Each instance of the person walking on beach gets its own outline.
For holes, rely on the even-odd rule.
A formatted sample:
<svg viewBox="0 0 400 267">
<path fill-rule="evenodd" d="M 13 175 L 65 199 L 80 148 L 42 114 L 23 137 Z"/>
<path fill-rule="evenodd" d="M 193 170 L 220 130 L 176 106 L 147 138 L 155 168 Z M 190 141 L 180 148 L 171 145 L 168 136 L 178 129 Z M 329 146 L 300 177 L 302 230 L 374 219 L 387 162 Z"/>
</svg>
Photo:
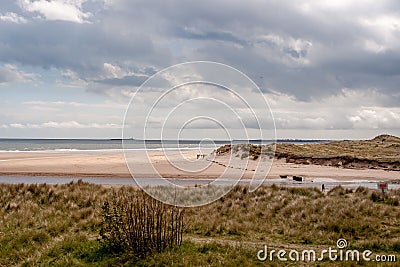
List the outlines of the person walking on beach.
<svg viewBox="0 0 400 267">
<path fill-rule="evenodd" d="M 326 185 L 322 184 L 322 192 L 325 192 L 325 186 Z"/>
</svg>

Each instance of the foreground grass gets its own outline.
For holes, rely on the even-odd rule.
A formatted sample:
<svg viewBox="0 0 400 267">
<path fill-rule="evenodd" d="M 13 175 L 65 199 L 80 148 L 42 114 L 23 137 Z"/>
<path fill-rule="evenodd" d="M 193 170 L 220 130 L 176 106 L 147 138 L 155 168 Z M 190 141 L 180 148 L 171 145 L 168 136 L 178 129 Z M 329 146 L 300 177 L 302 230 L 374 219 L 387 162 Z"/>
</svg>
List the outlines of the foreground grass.
<svg viewBox="0 0 400 267">
<path fill-rule="evenodd" d="M 376 253 L 386 253 L 395 254 L 400 258 L 400 191 L 391 191 L 389 197 L 382 197 L 374 191 L 361 188 L 354 190 L 336 188 L 326 195 L 314 189 L 267 187 L 262 187 L 253 193 L 249 193 L 246 187 L 237 187 L 226 196 L 212 204 L 203 207 L 186 210 L 186 226 L 183 246 L 140 259 L 126 253 L 115 254 L 111 252 L 99 242 L 99 229 L 101 221 L 101 204 L 121 189 L 103 187 L 84 183 L 73 184 L 53 186 L 47 185 L 0 185 L 0 266 L 111 266 L 115 265 L 134 266 L 250 266 L 258 265 L 269 266 L 280 266 L 278 262 L 259 262 L 256 256 L 258 251 L 266 245 L 272 248 L 305 249 L 325 249 L 330 246 L 335 247 L 337 238 L 346 238 L 350 248 L 362 250 L 369 249 Z M 326 261 L 318 264 L 329 266 L 331 262 Z M 361 262 L 367 266 L 376 266 L 371 263 Z M 295 267 L 299 263 L 290 263 Z M 129 189 L 133 194 L 135 189 Z"/>
</svg>

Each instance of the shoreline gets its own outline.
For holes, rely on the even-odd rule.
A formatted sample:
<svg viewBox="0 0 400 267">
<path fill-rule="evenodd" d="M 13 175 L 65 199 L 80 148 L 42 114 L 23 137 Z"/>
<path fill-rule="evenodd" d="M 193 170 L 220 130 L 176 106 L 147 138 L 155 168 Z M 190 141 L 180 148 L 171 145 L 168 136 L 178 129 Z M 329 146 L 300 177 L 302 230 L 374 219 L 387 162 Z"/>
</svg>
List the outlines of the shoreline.
<svg viewBox="0 0 400 267">
<path fill-rule="evenodd" d="M 69 152 L 47 153 L 14 153 L 0 153 L 0 176 L 16 176 L 35 177 L 42 176 L 84 178 L 90 177 L 99 178 L 132 178 L 125 161 L 124 153 L 119 152 L 81 153 Z M 165 178 L 198 179 L 214 179 L 220 177 L 227 168 L 222 163 L 224 158 L 218 158 L 216 162 L 196 158 L 198 151 L 194 150 L 185 151 L 167 151 L 167 159 L 162 151 L 130 151 L 129 160 L 133 161 L 137 170 L 134 177 L 151 179 L 155 177 L 154 172 L 155 171 Z M 314 179 L 318 178 L 331 179 L 345 182 L 355 180 L 388 181 L 400 179 L 399 171 L 390 171 L 375 169 L 349 169 L 323 165 L 287 163 L 284 159 L 274 159 L 266 180 L 278 178 L 282 175 L 293 176 L 301 176 L 307 179 Z M 234 170 L 230 169 L 232 178 L 239 175 L 245 179 L 251 179 L 254 171 Z M 201 171 L 190 172 L 182 170 L 186 168 L 197 168 Z M 249 166 L 257 162 L 250 160 Z M 149 169 L 150 161 L 154 170 Z"/>
</svg>

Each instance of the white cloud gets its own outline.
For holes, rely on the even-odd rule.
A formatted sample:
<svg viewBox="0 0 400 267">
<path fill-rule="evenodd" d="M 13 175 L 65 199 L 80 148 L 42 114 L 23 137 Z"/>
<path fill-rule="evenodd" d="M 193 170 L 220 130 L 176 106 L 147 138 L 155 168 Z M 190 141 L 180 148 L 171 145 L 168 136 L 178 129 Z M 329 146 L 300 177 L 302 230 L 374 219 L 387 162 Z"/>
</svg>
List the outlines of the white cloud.
<svg viewBox="0 0 400 267">
<path fill-rule="evenodd" d="M 380 31 L 384 34 L 386 34 L 393 31 L 395 32 L 399 30 L 400 28 L 400 19 L 398 16 L 388 15 L 381 15 L 374 17 L 364 18 L 360 20 L 360 23 L 367 27 L 373 27 L 375 30 Z"/>
<path fill-rule="evenodd" d="M 29 73 L 19 70 L 17 66 L 10 64 L 6 64 L 2 67 L 0 67 L 0 85 L 5 84 L 17 82 L 31 82 L 36 80 L 40 76 L 37 74 L 33 73 Z"/>
<path fill-rule="evenodd" d="M 364 107 L 359 110 L 355 112 L 355 115 L 349 116 L 349 120 L 353 123 L 353 127 L 356 129 L 400 129 L 400 108 L 394 108 L 388 109 L 390 108 L 368 107 Z"/>
<path fill-rule="evenodd" d="M 72 102 L 62 101 L 45 101 L 36 100 L 32 101 L 26 101 L 21 104 L 28 105 L 39 106 L 51 108 L 52 107 L 84 107 L 93 108 L 122 109 L 126 109 L 126 105 L 124 104 L 120 104 L 112 102 L 96 103 Z"/>
<path fill-rule="evenodd" d="M 77 122 L 75 121 L 57 122 L 53 121 L 37 124 L 26 123 L 28 124 L 15 123 L 9 124 L 10 125 L 4 124 L 0 127 L 2 128 L 6 128 L 27 129 L 41 129 L 45 128 L 68 129 L 88 129 L 92 128 L 97 129 L 117 129 L 122 128 L 122 126 L 117 124 L 109 123 L 102 124 L 96 123 L 90 123 L 86 124 Z"/>
<path fill-rule="evenodd" d="M 379 53 L 384 52 L 389 49 L 398 49 L 399 45 L 400 38 L 398 33 L 400 29 L 400 19 L 398 16 L 388 15 L 378 15 L 378 16 L 359 19 L 359 23 L 371 32 L 369 38 L 364 40 L 364 48 L 368 51 Z"/>
<path fill-rule="evenodd" d="M 118 0 L 104 0 L 104 6 L 108 8 L 112 7 Z"/>
<path fill-rule="evenodd" d="M 25 23 L 28 21 L 23 17 L 22 17 L 17 14 L 13 12 L 8 12 L 3 15 L 0 14 L 0 21 L 16 23 Z"/>
<path fill-rule="evenodd" d="M 20 7 L 26 11 L 31 12 L 37 12 L 41 14 L 46 20 L 57 20 L 74 22 L 78 23 L 82 23 L 89 22 L 88 19 L 93 15 L 88 12 L 86 13 L 82 11 L 82 4 L 85 0 L 55 0 L 51 1 L 43 0 L 33 0 L 35 1 L 27 0 L 19 0 Z"/>
<path fill-rule="evenodd" d="M 381 44 L 374 40 L 365 40 L 364 42 L 364 46 L 365 50 L 370 51 L 376 53 L 381 53 L 386 51 L 387 49 L 387 47 L 386 46 Z"/>
<path fill-rule="evenodd" d="M 106 76 L 103 78 L 121 78 L 125 76 L 132 74 L 122 69 L 118 66 L 108 63 L 104 63 L 103 65 Z"/>
<path fill-rule="evenodd" d="M 59 79 L 56 81 L 56 85 L 59 87 L 70 87 L 75 88 L 86 87 L 88 84 L 88 82 L 80 78 L 78 74 L 74 71 L 70 69 L 66 69 L 65 71 L 62 71 L 62 78 L 64 79 Z M 67 82 L 66 82 L 63 80 L 67 80 Z"/>
<path fill-rule="evenodd" d="M 324 98 L 306 102 L 298 100 L 292 96 L 280 93 L 268 94 L 267 97 L 275 117 L 276 124 L 278 129 L 319 129 L 323 130 L 338 129 L 400 129 L 400 107 L 389 107 L 384 105 L 389 100 L 387 96 L 374 89 L 365 91 L 361 90 L 352 90 L 344 88 L 340 94 L 332 95 Z"/>
<path fill-rule="evenodd" d="M 10 123 L 9 127 L 13 128 L 22 129 L 27 128 L 26 125 L 25 125 L 18 123 L 12 123 L 11 125 Z M 5 128 L 9 128 L 8 127 L 8 125 L 5 125 Z"/>
</svg>

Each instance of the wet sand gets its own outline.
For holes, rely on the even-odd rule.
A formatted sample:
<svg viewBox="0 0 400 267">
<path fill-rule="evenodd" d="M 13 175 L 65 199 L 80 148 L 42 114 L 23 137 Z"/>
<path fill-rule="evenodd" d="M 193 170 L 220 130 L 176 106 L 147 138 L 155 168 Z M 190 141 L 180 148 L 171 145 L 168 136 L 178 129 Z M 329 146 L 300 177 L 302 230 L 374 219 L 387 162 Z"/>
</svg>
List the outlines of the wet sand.
<svg viewBox="0 0 400 267">
<path fill-rule="evenodd" d="M 45 176 L 88 177 L 111 177 L 127 178 L 132 176 L 125 162 L 125 157 L 121 151 L 115 152 L 26 152 L 0 153 L 0 175 Z M 169 151 L 166 158 L 162 151 L 148 151 L 148 159 L 145 152 L 136 151 L 129 153 L 128 161 L 133 162 L 132 175 L 137 178 L 153 178 L 159 175 L 163 177 L 172 178 L 211 179 L 219 177 L 226 171 L 226 159 L 217 157 L 214 162 L 203 159 L 197 159 L 198 151 Z M 389 171 L 369 169 L 352 169 L 315 165 L 306 165 L 287 163 L 283 160 L 275 160 L 266 179 L 277 179 L 280 175 L 301 176 L 307 179 L 320 178 L 341 181 L 366 180 L 383 181 L 400 179 L 400 173 L 395 171 Z M 231 170 L 230 175 L 235 178 L 239 175 L 245 178 L 251 178 L 257 162 L 250 160 L 246 171 L 238 170 L 236 172 Z"/>
</svg>

